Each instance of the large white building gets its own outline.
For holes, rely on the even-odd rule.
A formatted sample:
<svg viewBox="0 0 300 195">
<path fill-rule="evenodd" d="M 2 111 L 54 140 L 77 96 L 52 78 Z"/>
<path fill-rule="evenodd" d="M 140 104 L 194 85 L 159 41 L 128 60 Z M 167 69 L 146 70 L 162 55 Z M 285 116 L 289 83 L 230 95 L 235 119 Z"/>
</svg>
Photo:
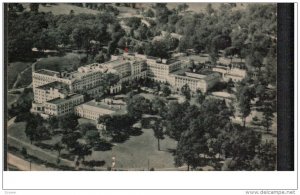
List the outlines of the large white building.
<svg viewBox="0 0 300 195">
<path fill-rule="evenodd" d="M 214 72 L 206 70 L 206 71 L 195 72 L 191 72 L 187 69 L 183 69 L 172 73 L 170 75 L 169 82 L 172 87 L 176 90 L 179 91 L 184 85 L 188 85 L 190 89 L 194 92 L 199 89 L 200 90 L 205 93 L 206 92 L 211 88 L 218 82 L 219 82 L 221 77 L 219 73 Z"/>
<path fill-rule="evenodd" d="M 176 90 L 180 90 L 186 83 L 192 91 L 200 90 L 205 92 L 216 84 L 220 79 L 220 74 L 215 72 L 204 72 L 198 73 L 185 70 L 185 64 L 179 60 L 173 59 L 166 60 L 133 53 L 125 53 L 120 56 L 112 56 L 112 60 L 103 64 L 95 63 L 80 67 L 75 72 L 58 72 L 44 69 L 32 72 L 33 84 L 34 100 L 31 111 L 53 116 L 60 116 L 69 113 L 74 112 L 80 116 L 85 118 L 94 119 L 98 117 L 102 114 L 112 114 L 114 109 L 109 109 L 103 108 L 103 104 L 92 102 L 82 104 L 84 100 L 84 95 L 88 95 L 91 97 L 97 97 L 106 87 L 103 83 L 104 77 L 110 76 L 109 74 L 118 75 L 119 79 L 118 83 L 109 86 L 109 92 L 113 94 L 119 92 L 123 82 L 135 79 L 148 77 L 156 81 L 168 83 Z M 232 75 L 235 75 L 232 70 Z"/>
</svg>

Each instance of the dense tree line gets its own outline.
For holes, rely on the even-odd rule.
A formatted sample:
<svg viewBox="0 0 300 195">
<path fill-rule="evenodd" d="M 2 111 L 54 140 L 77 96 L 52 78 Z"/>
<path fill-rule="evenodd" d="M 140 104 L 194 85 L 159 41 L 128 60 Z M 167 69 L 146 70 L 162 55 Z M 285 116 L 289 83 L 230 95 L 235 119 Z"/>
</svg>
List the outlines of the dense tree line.
<svg viewBox="0 0 300 195">
<path fill-rule="evenodd" d="M 31 54 L 31 49 L 35 47 L 41 50 L 48 49 L 59 49 L 59 46 L 70 46 L 73 48 L 84 49 L 93 54 L 98 53 L 100 46 L 109 45 L 108 53 L 112 55 L 115 51 L 117 43 L 124 34 L 124 31 L 121 29 L 112 12 L 105 11 L 98 14 L 99 15 L 85 14 L 81 14 L 75 15 L 71 14 L 67 15 L 54 15 L 51 13 L 46 13 L 34 11 L 17 13 L 9 9 L 7 18 L 8 40 L 8 55 L 10 60 L 22 59 Z"/>
<path fill-rule="evenodd" d="M 209 164 L 217 169 L 221 169 L 221 165 L 217 165 L 220 159 L 225 159 L 231 163 L 229 167 L 227 165 L 223 165 L 222 169 L 227 170 L 275 170 L 276 156 L 275 144 L 267 143 L 261 140 L 261 134 L 252 129 L 244 128 L 242 126 L 232 123 L 230 117 L 233 116 L 233 110 L 225 104 L 224 100 L 207 99 L 199 106 L 190 105 L 186 102 L 181 104 L 177 103 L 168 104 L 169 109 L 165 121 L 168 135 L 179 141 L 175 153 L 175 165 L 180 166 L 185 164 L 189 167 L 196 168 Z"/>
</svg>

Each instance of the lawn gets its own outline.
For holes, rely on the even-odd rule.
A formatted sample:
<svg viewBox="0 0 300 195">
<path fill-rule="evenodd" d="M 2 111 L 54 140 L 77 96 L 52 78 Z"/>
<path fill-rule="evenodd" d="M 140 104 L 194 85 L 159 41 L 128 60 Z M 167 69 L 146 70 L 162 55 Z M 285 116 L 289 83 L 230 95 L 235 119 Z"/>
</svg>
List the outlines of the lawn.
<svg viewBox="0 0 300 195">
<path fill-rule="evenodd" d="M 7 81 L 8 89 L 11 89 L 13 87 L 14 83 L 16 80 L 19 73 L 20 73 L 32 64 L 31 62 L 12 62 L 14 63 L 9 63 L 7 67 Z"/>
<path fill-rule="evenodd" d="M 130 139 L 123 143 L 118 143 L 113 146 L 112 150 L 106 151 L 93 151 L 92 155 L 86 157 L 86 160 L 105 160 L 106 164 L 105 166 L 111 166 L 112 159 L 113 155 L 116 159 L 115 169 L 121 168 L 120 169 L 132 168 L 142 170 L 148 170 L 148 160 L 149 162 L 149 168 L 174 168 L 174 158 L 169 150 L 170 149 L 175 149 L 177 144 L 174 140 L 166 136 L 166 138 L 160 142 L 161 147 L 161 151 L 158 151 L 157 146 L 157 140 L 154 136 L 152 129 L 142 129 L 143 134 L 139 136 L 133 136 L 129 138 Z"/>
<path fill-rule="evenodd" d="M 210 3 L 185 3 L 190 7 L 186 10 L 189 11 L 191 11 L 199 13 L 206 12 L 207 5 Z M 232 9 L 235 10 L 240 10 L 245 9 L 247 4 L 245 3 L 236 3 L 237 6 L 234 8 Z M 176 7 L 181 3 L 168 3 L 167 6 L 170 9 L 178 8 Z M 220 5 L 220 3 L 211 3 L 214 10 L 218 10 Z"/>
<path fill-rule="evenodd" d="M 8 109 L 12 107 L 10 106 L 15 103 L 16 101 L 17 103 L 17 101 L 20 96 L 20 94 L 9 94 L 8 92 L 7 97 L 7 103 Z"/>
<path fill-rule="evenodd" d="M 80 65 L 80 61 L 84 56 L 85 58 L 85 54 L 79 54 L 71 53 L 67 53 L 66 55 L 61 57 L 59 56 L 53 56 L 45 58 L 41 58 L 40 61 L 37 62 L 35 68 L 36 70 L 43 69 L 47 69 L 57 71 L 73 70 L 73 66 L 78 66 Z"/>
<path fill-rule="evenodd" d="M 16 84 L 16 88 L 26 87 L 32 83 L 32 68 L 30 67 L 23 71 L 18 80 Z"/>
<path fill-rule="evenodd" d="M 30 141 L 28 137 L 26 136 L 25 131 L 26 126 L 26 122 L 16 122 L 18 123 L 14 123 L 9 127 L 8 127 L 7 131 L 8 135 L 12 135 L 11 136 L 23 141 L 24 141 L 28 143 L 30 143 Z"/>
</svg>

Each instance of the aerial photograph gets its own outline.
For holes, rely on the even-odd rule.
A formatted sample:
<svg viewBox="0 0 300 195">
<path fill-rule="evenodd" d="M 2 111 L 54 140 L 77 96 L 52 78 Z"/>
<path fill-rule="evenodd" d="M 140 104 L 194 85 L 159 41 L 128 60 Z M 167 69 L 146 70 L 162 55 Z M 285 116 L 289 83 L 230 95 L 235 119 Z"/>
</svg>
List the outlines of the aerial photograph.
<svg viewBox="0 0 300 195">
<path fill-rule="evenodd" d="M 277 171 L 277 3 L 150 3 L 23 3 L 4 3 L 4 73 L 5 99 L 4 106 L 6 171 Z"/>
</svg>

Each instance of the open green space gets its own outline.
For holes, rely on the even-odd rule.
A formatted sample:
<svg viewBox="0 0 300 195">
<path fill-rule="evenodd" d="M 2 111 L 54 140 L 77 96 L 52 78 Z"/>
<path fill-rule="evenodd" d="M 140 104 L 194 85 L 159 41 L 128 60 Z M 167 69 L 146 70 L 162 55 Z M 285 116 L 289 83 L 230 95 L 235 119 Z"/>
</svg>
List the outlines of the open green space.
<svg viewBox="0 0 300 195">
<path fill-rule="evenodd" d="M 35 68 L 36 70 L 41 69 L 47 69 L 57 71 L 70 71 L 76 69 L 80 64 L 81 59 L 86 56 L 84 55 L 86 54 L 68 53 L 64 56 L 53 56 L 45 58 L 41 58 L 36 64 Z"/>
<path fill-rule="evenodd" d="M 177 144 L 176 141 L 166 136 L 166 138 L 160 141 L 161 152 L 157 150 L 157 140 L 154 136 L 153 129 L 142 129 L 142 135 L 138 136 L 131 136 L 126 142 L 122 143 L 118 143 L 113 146 L 112 150 L 106 151 L 93 151 L 92 155 L 85 158 L 88 160 L 105 160 L 107 166 L 111 166 L 112 157 L 114 156 L 116 159 L 116 163 L 115 168 L 135 168 L 143 170 L 148 170 L 148 159 L 149 161 L 149 168 L 153 167 L 156 168 L 174 168 L 174 159 L 170 150 L 174 150 Z"/>
<path fill-rule="evenodd" d="M 26 122 L 16 122 L 18 123 L 13 123 L 9 128 L 8 126 L 8 131 L 7 129 L 8 135 L 9 135 L 23 141 L 30 143 L 30 141 L 28 137 L 26 136 L 25 131 L 26 126 Z"/>
<path fill-rule="evenodd" d="M 11 62 L 13 63 L 9 63 L 7 67 L 7 81 L 8 89 L 11 89 L 13 87 L 14 83 L 16 80 L 18 76 L 18 74 L 25 70 L 26 68 L 30 67 L 32 63 L 30 62 Z"/>
</svg>

